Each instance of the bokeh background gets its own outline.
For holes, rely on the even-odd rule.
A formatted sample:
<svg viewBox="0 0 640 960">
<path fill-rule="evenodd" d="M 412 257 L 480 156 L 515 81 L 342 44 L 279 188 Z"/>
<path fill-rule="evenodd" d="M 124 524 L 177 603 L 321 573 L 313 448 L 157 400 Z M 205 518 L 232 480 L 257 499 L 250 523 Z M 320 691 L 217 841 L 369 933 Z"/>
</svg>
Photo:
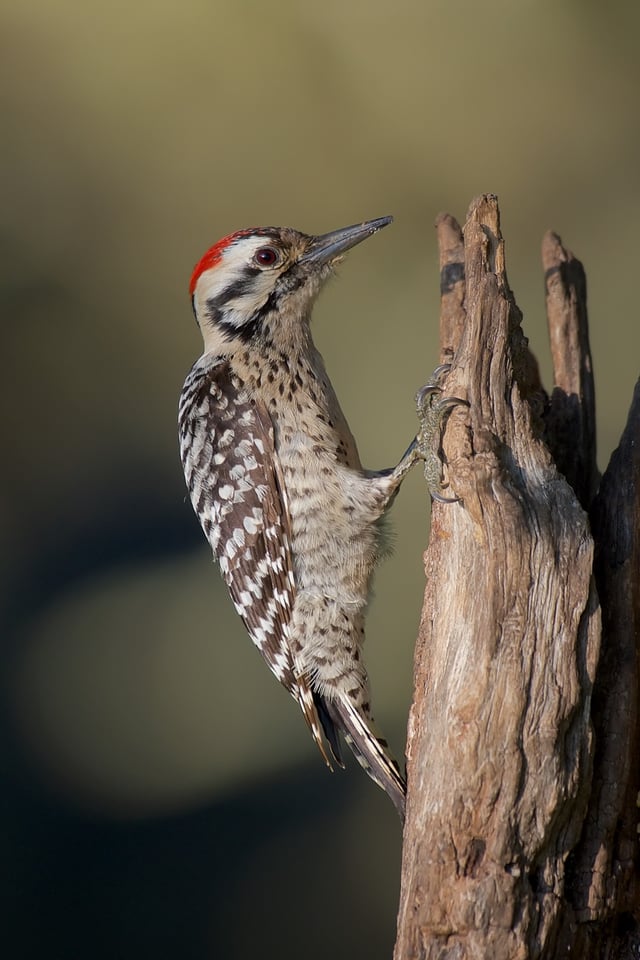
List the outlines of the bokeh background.
<svg viewBox="0 0 640 960">
<path fill-rule="evenodd" d="M 108 2 L 5 0 L 0 12 L 2 115 L 1 295 L 3 308 L 2 419 L 2 728 L 3 942 L 11 958 L 246 958 L 389 958 L 393 944 L 401 838 L 395 811 L 358 768 L 332 777 L 324 770 L 294 704 L 269 674 L 237 621 L 185 496 L 176 447 L 175 408 L 183 377 L 201 347 L 185 289 L 193 263 L 220 236 L 247 225 L 286 224 L 314 233 L 393 212 L 396 224 L 351 253 L 316 310 L 315 334 L 368 466 L 393 465 L 413 435 L 413 394 L 437 361 L 438 273 L 433 220 L 441 209 L 463 218 L 470 199 L 481 191 L 499 194 L 510 278 L 544 374 L 549 373 L 539 241 L 551 226 L 583 260 L 588 271 L 601 467 L 617 442 L 638 370 L 637 276 L 640 159 L 638 5 L 577 0 L 395 0 L 256 3 L 245 0 L 113 0 Z M 381 569 L 369 620 L 368 655 L 379 721 L 400 755 L 411 692 L 412 650 L 420 611 L 428 508 L 418 471 L 396 502 L 396 555 Z"/>
</svg>

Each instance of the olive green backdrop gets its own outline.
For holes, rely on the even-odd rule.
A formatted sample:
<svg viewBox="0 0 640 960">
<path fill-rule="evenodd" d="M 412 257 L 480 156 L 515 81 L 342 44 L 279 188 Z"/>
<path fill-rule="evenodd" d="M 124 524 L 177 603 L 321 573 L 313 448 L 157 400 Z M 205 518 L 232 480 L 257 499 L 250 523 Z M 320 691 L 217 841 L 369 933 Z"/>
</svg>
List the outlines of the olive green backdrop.
<svg viewBox="0 0 640 960">
<path fill-rule="evenodd" d="M 413 395 L 437 361 L 438 272 L 433 220 L 442 209 L 463 217 L 473 195 L 493 191 L 500 197 L 510 279 L 544 373 L 549 373 L 539 241 L 552 226 L 587 265 L 597 388 L 600 461 L 603 466 L 621 430 L 639 364 L 636 307 L 640 171 L 638 12 L 631 4 L 521 0 L 273 2 L 6 0 L 0 13 L 2 114 L 0 257 L 2 313 L 2 709 L 5 924 L 13 958 L 248 958 L 389 958 L 393 941 L 401 837 L 389 800 L 356 768 L 332 777 L 325 771 L 294 704 L 267 671 L 236 618 L 185 497 L 176 446 L 175 408 L 183 376 L 201 349 L 186 290 L 192 265 L 219 236 L 249 225 L 285 224 L 316 233 L 392 212 L 396 224 L 351 252 L 316 309 L 315 334 L 368 466 L 393 465 L 414 434 Z M 428 501 L 417 470 L 395 505 L 396 551 L 380 572 L 369 620 L 368 655 L 378 720 L 401 755 L 411 690 L 412 648 L 420 612 Z"/>
</svg>

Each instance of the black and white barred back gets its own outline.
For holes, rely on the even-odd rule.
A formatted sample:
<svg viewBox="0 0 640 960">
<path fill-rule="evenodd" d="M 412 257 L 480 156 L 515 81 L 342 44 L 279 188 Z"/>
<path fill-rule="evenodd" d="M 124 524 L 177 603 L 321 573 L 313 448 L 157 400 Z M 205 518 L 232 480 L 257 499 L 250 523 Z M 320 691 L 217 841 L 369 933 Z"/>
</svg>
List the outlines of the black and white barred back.
<svg viewBox="0 0 640 960">
<path fill-rule="evenodd" d="M 243 392 L 243 385 L 224 358 L 204 356 L 194 364 L 185 382 L 180 400 L 179 417 L 180 452 L 190 499 L 218 563 L 236 609 L 245 624 L 250 637 L 277 678 L 298 703 L 325 761 L 331 765 L 325 750 L 314 697 L 304 674 L 296 670 L 288 636 L 295 590 L 287 506 L 275 455 L 273 425 L 264 406 Z"/>
</svg>

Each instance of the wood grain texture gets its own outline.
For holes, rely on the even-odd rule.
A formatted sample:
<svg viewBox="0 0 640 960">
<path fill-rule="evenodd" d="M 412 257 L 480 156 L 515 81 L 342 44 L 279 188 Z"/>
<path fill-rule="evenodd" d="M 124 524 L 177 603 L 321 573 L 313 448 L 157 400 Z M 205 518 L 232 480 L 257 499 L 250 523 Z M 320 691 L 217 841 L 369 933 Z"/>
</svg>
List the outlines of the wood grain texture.
<svg viewBox="0 0 640 960">
<path fill-rule="evenodd" d="M 597 582 L 606 593 L 603 665 L 596 681 L 603 621 L 594 574 L 595 543 L 586 511 L 596 487 L 594 397 L 586 318 L 584 271 L 553 234 L 546 236 L 543 261 L 557 391 L 548 400 L 521 325 L 522 318 L 509 287 L 496 197 L 483 195 L 471 204 L 463 231 L 449 215 L 438 217 L 442 298 L 441 329 L 443 358 L 453 363 L 444 391 L 470 401 L 452 411 L 443 442 L 451 488 L 463 501 L 452 505 L 434 504 L 430 542 L 425 558 L 427 585 L 415 660 L 415 690 L 408 731 L 408 797 L 395 960 L 485 958 L 634 957 L 634 932 L 625 939 L 619 920 L 635 931 L 638 892 L 632 881 L 638 868 L 635 796 L 638 785 L 638 524 L 639 397 L 627 432 L 636 438 L 609 480 L 605 477 L 592 515 L 598 543 Z"/>
</svg>

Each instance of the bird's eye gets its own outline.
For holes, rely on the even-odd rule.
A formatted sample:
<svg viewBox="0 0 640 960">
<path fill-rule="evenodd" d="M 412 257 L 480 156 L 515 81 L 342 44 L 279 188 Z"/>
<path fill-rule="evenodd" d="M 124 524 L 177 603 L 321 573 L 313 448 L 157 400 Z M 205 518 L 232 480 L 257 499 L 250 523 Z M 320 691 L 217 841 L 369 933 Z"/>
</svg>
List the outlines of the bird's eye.
<svg viewBox="0 0 640 960">
<path fill-rule="evenodd" d="M 273 266 L 279 261 L 279 252 L 272 247 L 263 247 L 256 251 L 254 258 L 260 266 Z"/>
</svg>

